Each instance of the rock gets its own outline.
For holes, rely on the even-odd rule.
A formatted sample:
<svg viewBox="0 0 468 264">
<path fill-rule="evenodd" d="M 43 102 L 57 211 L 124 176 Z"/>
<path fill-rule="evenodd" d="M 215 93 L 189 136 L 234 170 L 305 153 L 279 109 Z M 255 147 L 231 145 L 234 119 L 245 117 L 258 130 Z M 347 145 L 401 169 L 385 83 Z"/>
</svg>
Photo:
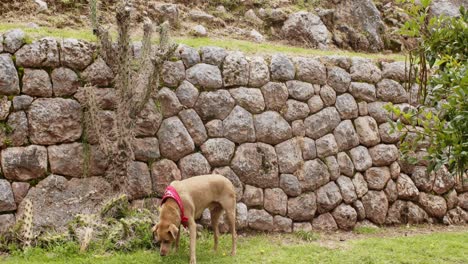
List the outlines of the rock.
<svg viewBox="0 0 468 264">
<path fill-rule="evenodd" d="M 179 10 L 177 4 L 156 3 L 150 6 L 151 8 L 151 15 L 154 20 L 159 22 L 160 23 L 164 23 L 162 22 L 167 21 L 169 22 L 171 26 L 177 26 L 179 23 Z"/>
<path fill-rule="evenodd" d="M 254 29 L 253 29 L 249 32 L 249 36 L 251 40 L 252 39 L 255 42 L 260 43 L 265 41 L 265 39 L 263 35 L 256 30 Z"/>
<path fill-rule="evenodd" d="M 30 184 L 26 182 L 13 182 L 11 186 L 16 204 L 18 206 L 27 194 L 29 190 L 30 186 Z"/>
<path fill-rule="evenodd" d="M 353 177 L 354 173 L 354 166 L 352 161 L 350 157 L 344 152 L 339 152 L 337 155 L 337 161 L 339 166 L 340 172 L 346 176 L 351 177 Z"/>
<path fill-rule="evenodd" d="M 373 102 L 368 104 L 367 103 L 368 109 L 368 114 L 373 118 L 380 124 L 380 123 L 384 123 L 390 120 L 393 120 L 392 115 L 391 113 L 384 108 L 388 103 L 384 102 Z"/>
<path fill-rule="evenodd" d="M 263 191 L 261 188 L 253 187 L 255 186 L 246 185 L 245 188 L 242 199 L 242 202 L 246 204 L 248 206 L 263 206 L 264 202 L 264 196 Z"/>
<path fill-rule="evenodd" d="M 254 116 L 254 123 L 256 134 L 257 140 L 269 144 L 277 144 L 288 139 L 292 137 L 292 130 L 290 126 L 277 112 L 271 111 L 267 111 L 265 112 Z"/>
<path fill-rule="evenodd" d="M 263 57 L 259 56 L 253 56 L 255 57 L 248 58 L 249 62 L 249 67 L 250 71 L 249 76 L 249 87 L 261 87 L 266 84 L 270 81 L 270 75 L 268 66 Z"/>
<path fill-rule="evenodd" d="M 468 213 L 459 207 L 456 208 L 448 211 L 446 215 L 443 219 L 443 223 L 447 225 L 462 225 L 468 222 Z M 1 229 L 0 231 L 1 233 Z"/>
<path fill-rule="evenodd" d="M 278 188 L 274 188 L 272 189 L 265 189 L 264 196 L 264 206 L 265 210 L 272 214 L 285 216 L 287 211 L 288 200 L 288 196 L 286 194 L 282 189 Z"/>
<path fill-rule="evenodd" d="M 57 40 L 50 38 L 42 38 L 30 44 L 25 45 L 15 53 L 16 61 L 17 66 L 26 68 L 29 67 L 34 68 L 53 67 L 57 67 L 60 63 L 58 45 Z"/>
<path fill-rule="evenodd" d="M 222 120 L 227 117 L 234 107 L 235 105 L 235 100 L 231 96 L 228 91 L 224 90 L 217 90 L 219 91 L 206 92 L 202 92 L 198 98 L 194 108 L 200 116 L 204 121 L 208 121 L 214 119 L 220 119 Z"/>
<path fill-rule="evenodd" d="M 384 191 L 387 196 L 387 200 L 388 198 L 389 203 L 392 203 L 397 200 L 398 196 L 398 193 L 397 186 L 393 180 L 389 180 L 384 190 Z"/>
<path fill-rule="evenodd" d="M 159 128 L 162 121 L 162 116 L 158 109 L 153 100 L 150 100 L 144 107 L 142 111 L 138 114 L 136 124 L 136 129 L 135 133 L 137 137 L 140 136 L 153 136 L 157 133 Z"/>
<path fill-rule="evenodd" d="M 289 198 L 288 203 L 288 217 L 295 221 L 308 221 L 312 220 L 315 214 L 317 208 L 316 199 L 316 195 L 312 192 L 308 193 L 304 193 L 297 197 Z"/>
<path fill-rule="evenodd" d="M 397 200 L 389 207 L 387 217 L 385 223 L 388 224 L 400 224 L 408 222 L 408 208 L 407 204 L 408 202 L 400 200 Z"/>
<path fill-rule="evenodd" d="M 18 74 L 10 54 L 0 54 L 0 95 L 12 95 L 19 94 L 20 90 Z"/>
<path fill-rule="evenodd" d="M 26 35 L 25 34 L 21 29 L 13 29 L 8 31 L 3 34 L 3 49 L 5 52 L 14 53 L 19 49 L 21 48 L 21 47 L 25 42 Z"/>
<path fill-rule="evenodd" d="M 32 187 L 18 209 L 17 218 L 22 220 L 25 210 L 25 200 L 31 201 L 34 209 L 33 228 L 34 232 L 39 232 L 53 229 L 59 232 L 67 231 L 67 224 L 74 218 L 76 214 L 89 214 L 98 213 L 103 203 L 112 196 L 112 187 L 104 178 L 100 177 L 74 178 L 68 181 L 64 177 L 56 175 L 51 175 L 40 182 L 34 187 Z"/>
<path fill-rule="evenodd" d="M 384 166 L 392 164 L 393 162 L 397 160 L 399 156 L 399 152 L 397 147 L 395 145 L 391 145 L 379 144 L 369 149 L 369 152 L 372 158 L 373 164 L 375 166 Z"/>
<path fill-rule="evenodd" d="M 371 147 L 379 143 L 380 143 L 380 137 L 378 129 L 378 126 L 375 120 L 371 117 L 367 116 L 362 116 L 364 117 L 358 117 L 358 118 L 354 120 L 354 124 L 359 137 L 360 143 L 365 146 L 367 147 Z"/>
<path fill-rule="evenodd" d="M 162 114 L 165 118 L 177 115 L 183 108 L 182 103 L 181 105 L 176 95 L 171 89 L 164 87 L 158 92 L 158 93 L 156 98 L 161 106 L 161 110 L 160 108 Z"/>
<path fill-rule="evenodd" d="M 225 166 L 229 164 L 234 154 L 235 144 L 231 141 L 227 139 L 223 138 L 215 138 L 213 139 L 208 139 L 201 147 L 202 154 L 206 157 L 211 166 L 215 167 L 218 166 Z"/>
<path fill-rule="evenodd" d="M 448 210 L 452 209 L 456 207 L 457 207 L 458 203 L 458 198 L 456 190 L 453 189 L 447 193 L 444 197 L 446 199 L 447 207 Z"/>
<path fill-rule="evenodd" d="M 185 67 L 183 63 L 183 61 L 179 60 L 177 61 L 165 61 L 162 66 L 162 72 L 161 72 L 163 83 L 169 87 L 177 87 L 184 81 L 186 76 Z"/>
<path fill-rule="evenodd" d="M 180 158 L 179 165 L 178 163 L 181 173 L 182 179 L 186 179 L 195 176 L 204 175 L 209 174 L 211 170 L 211 166 L 210 165 L 204 156 L 200 153 L 196 153 L 185 156 L 181 160 Z"/>
<path fill-rule="evenodd" d="M 394 132 L 389 123 L 384 123 L 379 125 L 379 135 L 380 133 L 382 143 L 393 144 L 399 142 L 401 135 L 401 133 L 395 130 Z"/>
<path fill-rule="evenodd" d="M 0 99 L 0 120 L 3 121 L 7 118 L 10 112 L 11 105 L 11 101 L 8 100 L 8 97 L 4 96 L 3 95 Z"/>
<path fill-rule="evenodd" d="M 368 115 L 368 111 L 367 102 L 363 101 L 362 101 L 358 103 L 358 107 L 360 116 L 363 116 Z"/>
<path fill-rule="evenodd" d="M 367 183 L 364 177 L 361 173 L 359 173 L 359 172 L 355 174 L 353 179 L 352 180 L 352 181 L 354 185 L 357 196 L 359 198 L 363 197 L 368 191 L 368 188 Z"/>
<path fill-rule="evenodd" d="M 447 207 L 445 199 L 442 197 L 425 193 L 420 191 L 418 199 L 418 203 L 422 206 L 425 211 L 432 216 L 439 218 L 443 217 L 446 213 L 447 211 Z"/>
<path fill-rule="evenodd" d="M 212 120 L 205 124 L 205 127 L 207 131 L 209 137 L 215 138 L 218 137 L 223 137 L 224 134 L 223 121 L 219 120 Z"/>
<path fill-rule="evenodd" d="M 179 46 L 175 53 L 179 55 L 183 62 L 186 68 L 189 68 L 201 62 L 199 51 L 191 47 L 184 45 L 179 45 Z M 202 80 L 203 78 L 206 81 L 211 79 L 211 85 L 221 83 L 223 82 L 218 79 L 221 79 L 218 67 L 212 68 L 203 66 L 197 66 L 200 68 L 196 68 L 191 71 L 192 75 L 203 74 Z M 187 80 L 191 82 L 195 85 L 197 85 L 188 79 L 189 75 L 187 70 L 186 74 Z"/>
<path fill-rule="evenodd" d="M 292 128 L 293 136 L 302 137 L 306 136 L 305 135 L 305 126 L 303 121 L 301 120 L 296 120 L 292 122 L 291 126 Z"/>
<path fill-rule="evenodd" d="M 406 91 L 402 85 L 395 81 L 390 79 L 384 79 L 378 83 L 377 84 L 377 90 L 376 95 L 377 93 L 377 98 L 383 101 L 391 102 L 396 103 L 404 103 L 408 102 L 408 96 L 406 92 Z"/>
<path fill-rule="evenodd" d="M 221 74 L 221 72 L 217 66 L 201 63 L 187 69 L 186 74 L 187 81 L 198 87 L 206 89 L 217 89 L 221 88 L 223 84 L 223 80 Z"/>
<path fill-rule="evenodd" d="M 319 158 L 323 158 L 328 156 L 337 154 L 338 152 L 338 146 L 334 137 L 333 134 L 328 134 L 316 140 L 316 142 L 317 154 Z"/>
<path fill-rule="evenodd" d="M 9 148 L 2 150 L 1 161 L 2 169 L 4 177 L 11 180 L 23 181 L 27 181 L 32 179 L 36 179 L 45 176 L 47 169 L 47 151 L 45 147 L 33 145 L 25 147 L 15 147 Z"/>
<path fill-rule="evenodd" d="M 360 200 L 356 200 L 353 204 L 353 206 L 357 213 L 357 219 L 360 221 L 364 220 L 366 217 L 366 213 L 364 207 L 364 206 Z"/>
<path fill-rule="evenodd" d="M 60 51 L 60 59 L 62 66 L 65 66 L 74 70 L 82 70 L 92 63 L 95 47 L 91 44 L 81 40 L 73 39 L 64 39 L 59 43 Z"/>
<path fill-rule="evenodd" d="M 298 42 L 304 42 L 304 41 L 308 44 L 320 49 L 324 49 L 327 48 L 330 42 L 330 33 L 326 27 L 318 16 L 312 13 L 304 11 L 301 11 L 296 13 L 291 14 L 287 20 L 284 23 L 281 30 L 284 38 L 290 40 L 294 40 Z"/>
<path fill-rule="evenodd" d="M 468 192 L 464 192 L 466 193 L 459 194 L 458 198 L 459 200 L 459 201 L 458 205 L 465 210 L 467 210 L 468 212 Z"/>
<path fill-rule="evenodd" d="M 327 75 L 327 71 L 325 65 L 318 60 L 312 58 L 302 57 L 297 57 L 293 59 L 297 71 L 296 75 L 296 79 L 306 82 L 314 84 L 325 85 L 326 81 L 324 77 Z"/>
<path fill-rule="evenodd" d="M 317 156 L 315 141 L 309 138 L 305 137 L 303 138 L 301 138 L 300 141 L 299 140 L 302 150 L 302 155 L 304 160 L 311 160 L 316 158 Z"/>
<path fill-rule="evenodd" d="M 249 77 L 249 63 L 242 52 L 230 52 L 225 58 L 223 64 L 223 73 L 222 71 L 223 78 L 223 82 L 225 87 L 237 86 L 241 86 L 248 85 Z"/>
<path fill-rule="evenodd" d="M 358 107 L 356 102 L 354 98 L 351 94 L 345 93 L 346 94 L 339 95 L 336 99 L 336 104 L 335 106 L 338 111 L 340 115 L 341 119 L 352 119 L 358 117 L 359 113 L 358 112 Z"/>
<path fill-rule="evenodd" d="M 136 160 L 139 161 L 148 162 L 152 162 L 160 158 L 160 154 L 159 145 L 158 139 L 154 137 L 148 137 L 146 138 L 135 138 L 132 143 L 134 155 Z"/>
<path fill-rule="evenodd" d="M 256 136 L 254 126 L 254 119 L 251 113 L 250 113 L 240 106 L 236 106 L 231 112 L 224 120 L 222 124 L 223 129 L 224 133 L 224 137 L 237 143 L 251 142 L 255 142 Z"/>
<path fill-rule="evenodd" d="M 0 234 L 2 234 L 8 231 L 14 226 L 16 222 L 14 214 L 4 214 L 0 215 Z M 1 52 L 1 48 L 0 50 Z"/>
<path fill-rule="evenodd" d="M 180 103 L 186 107 L 191 108 L 194 106 L 198 98 L 199 94 L 198 89 L 189 82 L 184 80 L 181 84 L 176 90 L 176 94 L 178 98 Z"/>
<path fill-rule="evenodd" d="M 290 59 L 286 56 L 282 54 L 274 54 L 271 59 L 270 68 L 271 76 L 272 80 L 277 81 L 286 81 L 294 79 L 295 75 L 295 68 L 293 64 Z"/>
<path fill-rule="evenodd" d="M 395 180 L 399 177 L 400 173 L 400 164 L 399 166 L 398 162 L 393 162 L 390 166 L 390 171 L 391 177 L 394 181 Z"/>
<path fill-rule="evenodd" d="M 157 134 L 159 140 L 160 146 L 160 151 L 162 156 L 168 158 L 172 160 L 177 161 L 188 154 L 193 152 L 195 148 L 194 143 L 188 132 L 181 121 L 178 117 L 170 117 L 162 122 L 161 126 Z"/>
<path fill-rule="evenodd" d="M 207 22 L 214 22 L 212 21 L 216 18 L 215 17 L 203 11 L 199 10 L 191 10 L 188 15 L 189 15 L 190 19 L 194 20 L 192 21 Z"/>
<path fill-rule="evenodd" d="M 334 134 L 338 147 L 339 151 L 346 151 L 350 149 L 359 145 L 359 137 L 355 130 L 351 120 L 343 120 L 334 130 Z"/>
<path fill-rule="evenodd" d="M 300 183 L 296 176 L 289 174 L 281 174 L 280 177 L 280 181 L 279 185 L 282 190 L 289 196 L 295 197 L 301 194 L 301 188 Z"/>
<path fill-rule="evenodd" d="M 255 114 L 260 113 L 265 110 L 265 102 L 262 94 L 261 89 L 240 87 L 241 88 L 237 88 L 229 90 L 231 95 L 235 100 L 237 104 L 244 108 L 248 111 Z"/>
<path fill-rule="evenodd" d="M 348 89 L 350 85 L 351 81 L 351 77 L 347 71 L 339 67 L 332 67 L 328 69 L 328 75 L 327 84 L 333 88 L 337 93 L 345 93 Z"/>
<path fill-rule="evenodd" d="M 201 61 L 204 63 L 213 65 L 218 66 L 220 66 L 224 60 L 228 53 L 225 49 L 218 47 L 210 46 L 200 47 L 201 59 Z"/>
<path fill-rule="evenodd" d="M 72 142 L 80 138 L 82 132 L 81 123 L 82 114 L 80 104 L 74 100 L 58 98 L 42 98 L 34 100 L 28 112 L 30 135 L 31 143 L 38 144 L 50 145 L 58 143 Z"/>
<path fill-rule="evenodd" d="M 468 3 L 464 1 L 452 0 L 436 0 L 431 3 L 430 8 L 430 13 L 431 13 L 436 16 L 441 16 L 443 15 L 451 17 L 459 17 L 460 15 L 460 7 L 464 7 L 465 11 L 468 7 Z"/>
<path fill-rule="evenodd" d="M 322 86 L 320 91 L 320 95 L 325 106 L 332 106 L 335 104 L 336 100 L 336 93 L 334 89 L 327 85 L 323 86 Z"/>
<path fill-rule="evenodd" d="M 272 231 L 286 233 L 291 233 L 292 231 L 292 227 L 293 223 L 291 219 L 279 215 L 275 215 L 274 218 L 274 230 Z"/>
<path fill-rule="evenodd" d="M 152 194 L 151 176 L 148 167 L 146 163 L 140 162 L 131 162 L 129 165 L 127 175 L 127 185 L 126 190 L 128 194 L 130 200 L 139 199 L 146 197 Z"/>
<path fill-rule="evenodd" d="M 172 181 L 177 180 L 181 180 L 181 173 L 177 166 L 173 161 L 167 159 L 163 159 L 155 162 L 151 164 L 151 169 L 150 167 L 151 172 L 153 192 L 154 191 L 158 197 L 162 197 L 164 193 L 165 189 Z"/>
<path fill-rule="evenodd" d="M 334 181 L 340 177 L 340 170 L 339 165 L 335 156 L 329 156 L 324 159 L 330 173 L 330 179 Z"/>
<path fill-rule="evenodd" d="M 445 166 L 442 166 L 440 169 L 435 172 L 435 179 L 434 184 L 432 189 L 435 193 L 440 195 L 445 193 L 454 187 L 455 183 L 455 176 L 451 174 Z"/>
<path fill-rule="evenodd" d="M 350 73 L 352 81 L 355 82 L 359 82 L 376 83 L 380 81 L 381 77 L 381 71 L 372 61 L 364 59 L 360 59 L 356 58 L 352 60 L 352 65 L 350 69 Z"/>
<path fill-rule="evenodd" d="M 282 110 L 282 114 L 287 121 L 291 121 L 298 120 L 306 118 L 309 114 L 310 110 L 307 104 L 305 103 L 290 99 L 291 100 L 287 100 L 286 105 Z"/>
<path fill-rule="evenodd" d="M 340 124 L 340 119 L 338 111 L 333 107 L 327 107 L 319 112 L 306 118 L 304 121 L 306 128 L 306 135 L 312 139 L 316 139 L 321 137 L 329 133 L 338 126 L 339 122 Z"/>
<path fill-rule="evenodd" d="M 407 70 L 405 70 L 407 67 L 404 61 L 399 61 L 395 62 L 389 62 L 391 63 L 382 62 L 382 77 L 386 79 L 392 79 L 399 82 L 405 82 L 409 80 L 409 76 L 407 76 Z"/>
<path fill-rule="evenodd" d="M 102 176 L 105 174 L 107 167 L 107 158 L 102 151 L 101 151 L 95 146 L 90 146 L 87 151 L 84 147 L 82 143 L 72 143 L 71 144 L 51 145 L 47 149 L 50 167 L 50 171 L 54 174 L 59 174 L 64 176 L 75 177 Z"/>
<path fill-rule="evenodd" d="M 343 204 L 341 204 L 333 210 L 332 214 L 334 219 L 335 219 L 336 223 L 340 229 L 348 230 L 353 229 L 356 223 L 357 219 L 357 214 L 354 208 L 349 205 Z"/>
<path fill-rule="evenodd" d="M 302 155 L 302 151 L 300 146 L 300 142 L 295 138 L 288 140 L 283 142 L 275 146 L 275 148 L 278 158 L 278 162 L 280 173 L 288 173 L 292 174 L 298 170 L 303 164 Z"/>
<path fill-rule="evenodd" d="M 73 96 L 82 106 L 87 104 L 87 90 L 94 95 L 96 102 L 100 109 L 105 110 L 114 110 L 117 105 L 117 93 L 116 89 L 112 88 L 105 88 L 85 87 L 80 87 Z"/>
<path fill-rule="evenodd" d="M 238 202 L 242 199 L 243 195 L 244 188 L 243 184 L 240 180 L 239 178 L 229 166 L 224 166 L 226 167 L 217 168 L 213 170 L 213 174 L 219 174 L 229 179 L 234 186 L 236 193 L 236 197 Z"/>
<path fill-rule="evenodd" d="M 280 111 L 286 103 L 286 102 L 288 98 L 288 90 L 284 84 L 283 83 L 269 82 L 261 88 L 263 94 L 267 109 L 270 110 Z"/>
<path fill-rule="evenodd" d="M 285 82 L 290 96 L 296 100 L 305 101 L 311 98 L 314 94 L 314 87 L 310 83 L 294 80 L 293 80 Z"/>
<path fill-rule="evenodd" d="M 114 75 L 112 70 L 106 63 L 102 58 L 98 58 L 89 66 L 81 73 L 81 76 L 85 82 L 101 87 L 105 87 L 110 85 L 114 79 Z"/>
<path fill-rule="evenodd" d="M 237 203 L 236 208 L 236 227 L 238 230 L 241 229 L 248 227 L 248 210 L 246 205 L 242 203 Z"/>
<path fill-rule="evenodd" d="M 33 98 L 27 95 L 18 95 L 20 96 L 15 96 L 13 99 L 13 107 L 15 111 L 23 110 L 27 110 L 31 104 L 33 100 Z"/>
<path fill-rule="evenodd" d="M 273 188 L 279 186 L 278 164 L 277 157 L 274 149 L 272 146 L 262 143 L 244 143 L 238 147 L 234 156 L 231 162 L 231 167 L 235 173 L 239 176 L 243 183 L 265 188 Z"/>
<path fill-rule="evenodd" d="M 204 37 L 208 36 L 208 33 L 206 28 L 202 25 L 199 24 L 193 27 L 192 26 L 191 32 L 194 36 L 199 37 Z"/>
<path fill-rule="evenodd" d="M 250 209 L 248 212 L 248 219 L 249 227 L 252 229 L 262 231 L 272 231 L 274 228 L 273 221 L 273 217 L 264 210 Z"/>
<path fill-rule="evenodd" d="M 391 177 L 390 175 L 390 171 L 388 167 L 373 167 L 368 169 L 365 173 L 365 177 L 367 181 L 369 189 L 376 190 L 383 190 L 383 189 L 388 181 Z"/>
<path fill-rule="evenodd" d="M 180 119 L 183 123 L 188 132 L 192 138 L 196 146 L 199 146 L 203 144 L 207 139 L 208 138 L 207 133 L 202 121 L 195 111 L 192 109 L 188 109 L 181 111 L 179 114 Z"/>
<path fill-rule="evenodd" d="M 342 196 L 344 202 L 348 204 L 351 204 L 358 199 L 355 191 L 355 188 L 352 181 L 349 177 L 344 176 L 340 176 L 336 181 L 337 184 L 341 192 L 341 196 Z"/>
<path fill-rule="evenodd" d="M 308 100 L 308 104 L 310 111 L 311 114 L 313 114 L 323 109 L 324 105 L 324 104 L 320 96 L 318 95 L 314 95 Z"/>
<path fill-rule="evenodd" d="M 333 216 L 329 213 L 324 213 L 313 219 L 312 223 L 312 227 L 315 229 L 317 229 L 323 231 L 334 231 L 338 229 L 338 227 Z"/>
<path fill-rule="evenodd" d="M 77 91 L 81 84 L 77 74 L 73 70 L 64 67 L 60 67 L 53 70 L 51 74 L 53 94 L 56 96 L 71 96 Z"/>
<path fill-rule="evenodd" d="M 0 212 L 4 212 L 13 211 L 17 209 L 12 189 L 10 184 L 7 180 L 1 179 L 0 180 Z"/>
<path fill-rule="evenodd" d="M 320 213 L 324 213 L 328 212 L 332 210 L 338 205 L 342 202 L 342 197 L 339 189 L 337 185 L 333 182 L 329 182 L 329 183 L 319 188 L 316 193 L 317 193 L 317 202 L 318 212 Z"/>
<path fill-rule="evenodd" d="M 372 166 L 372 159 L 368 152 L 367 148 L 366 148 L 362 146 L 359 146 L 352 149 L 351 149 L 349 153 L 354 164 L 356 170 L 361 172 L 366 170 Z"/>
<path fill-rule="evenodd" d="M 367 102 L 372 102 L 376 101 L 376 89 L 374 85 L 367 83 L 356 82 L 352 82 L 350 86 L 349 91 L 355 98 L 359 100 L 363 100 Z"/>
<path fill-rule="evenodd" d="M 400 176 L 397 180 L 397 182 L 398 198 L 403 199 L 413 200 L 417 200 L 419 192 L 417 188 L 411 179 L 405 174 L 400 174 Z"/>
<path fill-rule="evenodd" d="M 312 224 L 309 222 L 294 222 L 293 225 L 293 232 L 312 232 Z"/>
<path fill-rule="evenodd" d="M 249 22 L 255 25 L 261 26 L 263 23 L 263 21 L 256 15 L 254 10 L 253 9 L 249 9 L 244 15 L 245 19 Z"/>
<path fill-rule="evenodd" d="M 22 91 L 26 94 L 31 96 L 40 97 L 52 97 L 52 85 L 48 74 L 46 71 L 37 69 L 25 69 L 23 79 L 22 78 L 23 84 Z"/>
<path fill-rule="evenodd" d="M 330 179 L 330 174 L 328 169 L 326 165 L 319 159 L 315 159 L 310 161 L 306 161 L 300 171 L 299 170 L 298 178 L 301 184 L 302 191 L 313 191 L 317 189 L 327 183 Z"/>
<path fill-rule="evenodd" d="M 385 223 L 385 221 L 388 209 L 388 201 L 386 196 L 383 191 L 368 191 L 367 194 L 362 197 L 362 202 L 364 206 L 367 218 L 376 224 L 381 224 Z"/>
</svg>

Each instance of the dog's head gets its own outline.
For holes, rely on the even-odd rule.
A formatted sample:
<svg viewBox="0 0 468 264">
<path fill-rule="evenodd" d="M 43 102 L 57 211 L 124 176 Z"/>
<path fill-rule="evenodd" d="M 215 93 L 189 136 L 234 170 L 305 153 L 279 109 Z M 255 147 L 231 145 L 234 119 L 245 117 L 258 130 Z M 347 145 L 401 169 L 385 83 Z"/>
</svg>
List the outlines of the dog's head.
<svg viewBox="0 0 468 264">
<path fill-rule="evenodd" d="M 179 231 L 175 224 L 165 221 L 161 221 L 154 226 L 153 226 L 152 230 L 153 234 L 153 238 L 155 242 L 160 244 L 160 254 L 161 256 L 165 256 L 168 254 L 172 244 L 176 239 L 177 235 Z"/>
</svg>

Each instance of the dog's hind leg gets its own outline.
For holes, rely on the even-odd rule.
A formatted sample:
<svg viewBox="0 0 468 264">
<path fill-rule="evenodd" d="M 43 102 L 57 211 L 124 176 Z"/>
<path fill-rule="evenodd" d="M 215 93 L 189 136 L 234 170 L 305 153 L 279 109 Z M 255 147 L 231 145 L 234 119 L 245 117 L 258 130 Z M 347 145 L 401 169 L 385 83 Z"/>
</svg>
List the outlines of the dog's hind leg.
<svg viewBox="0 0 468 264">
<path fill-rule="evenodd" d="M 234 256 L 236 255 L 237 239 L 236 229 L 235 225 L 236 221 L 236 201 L 237 200 L 233 199 L 222 204 L 223 207 L 226 212 L 226 216 L 227 216 L 232 236 L 232 246 L 231 255 Z"/>
<path fill-rule="evenodd" d="M 211 222 L 214 234 L 214 251 L 217 251 L 218 247 L 219 231 L 219 218 L 221 217 L 223 210 L 223 209 L 221 206 L 217 205 L 210 209 L 211 218 Z"/>
</svg>

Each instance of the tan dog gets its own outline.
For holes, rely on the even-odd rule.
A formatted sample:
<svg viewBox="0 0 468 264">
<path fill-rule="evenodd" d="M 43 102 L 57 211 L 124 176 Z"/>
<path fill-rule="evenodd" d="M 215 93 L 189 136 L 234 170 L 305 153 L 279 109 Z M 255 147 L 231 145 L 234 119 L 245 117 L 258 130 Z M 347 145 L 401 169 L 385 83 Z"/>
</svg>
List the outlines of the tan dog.
<svg viewBox="0 0 468 264">
<path fill-rule="evenodd" d="M 178 249 L 180 236 L 180 224 L 188 225 L 190 236 L 190 263 L 196 263 L 196 225 L 195 220 L 200 217 L 205 208 L 210 208 L 212 226 L 214 233 L 214 250 L 217 251 L 219 234 L 218 223 L 223 210 L 227 212 L 226 213 L 232 235 L 232 248 L 231 255 L 236 255 L 236 230 L 235 226 L 236 212 L 236 196 L 234 187 L 228 179 L 221 175 L 202 175 L 179 181 L 172 181 L 166 191 L 161 206 L 159 223 L 154 226 L 152 230 L 156 240 L 160 242 L 160 255 L 163 256 L 167 255 L 173 242 L 175 242 L 175 252 Z"/>
</svg>

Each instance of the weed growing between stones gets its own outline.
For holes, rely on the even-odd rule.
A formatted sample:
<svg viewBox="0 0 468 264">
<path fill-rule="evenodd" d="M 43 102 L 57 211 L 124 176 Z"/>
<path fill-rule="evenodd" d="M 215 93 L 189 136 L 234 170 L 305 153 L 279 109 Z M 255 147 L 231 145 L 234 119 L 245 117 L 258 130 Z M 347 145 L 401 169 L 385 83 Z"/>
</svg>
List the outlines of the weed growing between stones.
<svg viewBox="0 0 468 264">
<path fill-rule="evenodd" d="M 296 237 L 304 241 L 309 242 L 315 241 L 319 239 L 319 235 L 315 233 L 307 231 L 301 230 L 297 231 L 296 231 L 293 233 L 295 237 Z"/>
</svg>

